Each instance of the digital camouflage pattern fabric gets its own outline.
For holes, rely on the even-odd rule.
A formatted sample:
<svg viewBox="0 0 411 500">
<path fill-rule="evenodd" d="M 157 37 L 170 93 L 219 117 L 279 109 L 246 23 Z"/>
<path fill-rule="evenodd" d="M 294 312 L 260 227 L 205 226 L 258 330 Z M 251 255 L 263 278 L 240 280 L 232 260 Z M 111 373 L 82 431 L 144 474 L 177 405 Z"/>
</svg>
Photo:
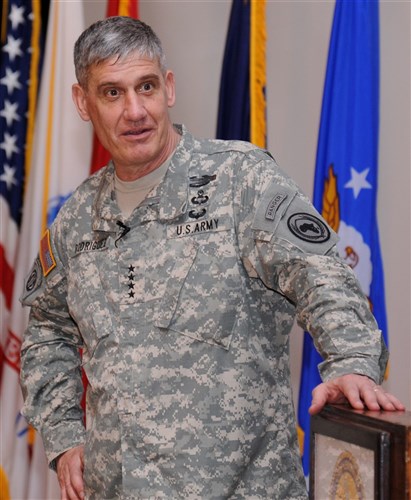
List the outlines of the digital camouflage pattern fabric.
<svg viewBox="0 0 411 500">
<path fill-rule="evenodd" d="M 125 221 L 115 201 L 112 163 L 84 182 L 66 204 L 50 229 L 50 253 L 56 264 L 45 276 L 37 259 L 25 284 L 23 303 L 31 307 L 31 317 L 22 348 L 22 385 L 25 398 L 24 415 L 42 434 L 51 467 L 59 453 L 85 442 L 85 483 L 87 498 L 247 499 L 301 499 L 307 496 L 299 455 L 289 372 L 289 335 L 294 319 L 312 334 L 324 361 L 320 368 L 324 380 L 352 372 L 364 374 L 380 383 L 387 356 L 381 335 L 353 273 L 335 253 L 336 236 L 306 198 L 266 152 L 247 143 L 196 139 L 180 126 L 182 137 L 163 181 Z M 86 431 L 80 405 L 82 392 L 81 363 L 88 377 Z M 126 235 L 118 221 L 130 228 Z"/>
</svg>

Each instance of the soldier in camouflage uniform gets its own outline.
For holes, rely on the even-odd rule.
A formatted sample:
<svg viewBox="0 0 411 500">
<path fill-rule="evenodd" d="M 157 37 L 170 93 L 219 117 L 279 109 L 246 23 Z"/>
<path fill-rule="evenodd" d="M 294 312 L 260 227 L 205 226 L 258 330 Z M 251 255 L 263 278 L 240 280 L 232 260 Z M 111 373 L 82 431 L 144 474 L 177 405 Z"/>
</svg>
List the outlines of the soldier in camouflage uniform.
<svg viewBox="0 0 411 500">
<path fill-rule="evenodd" d="M 41 242 L 40 253 L 25 283 L 23 302 L 32 310 L 21 353 L 25 417 L 41 432 L 50 465 L 57 468 L 63 499 L 70 498 L 264 499 L 304 499 L 307 495 L 299 457 L 289 372 L 289 335 L 294 319 L 312 334 L 324 361 L 320 367 L 325 383 L 317 387 L 311 411 L 316 412 L 327 402 L 349 401 L 357 408 L 401 409 L 401 403 L 378 387 L 388 358 L 382 337 L 352 271 L 336 256 L 336 236 L 291 179 L 286 176 L 267 153 L 246 142 L 195 139 L 184 127 L 171 124 L 167 109 L 174 104 L 174 75 L 165 68 L 159 40 L 146 24 L 127 18 L 109 18 L 90 27 L 77 41 L 75 55 L 78 83 L 72 89 L 81 118 L 92 121 L 100 139 L 113 156 L 109 165 L 85 181 L 68 201 Z M 134 206 L 124 202 L 118 182 L 137 183 L 137 188 L 149 178 Z M 87 430 L 83 426 L 81 366 L 87 375 Z"/>
</svg>

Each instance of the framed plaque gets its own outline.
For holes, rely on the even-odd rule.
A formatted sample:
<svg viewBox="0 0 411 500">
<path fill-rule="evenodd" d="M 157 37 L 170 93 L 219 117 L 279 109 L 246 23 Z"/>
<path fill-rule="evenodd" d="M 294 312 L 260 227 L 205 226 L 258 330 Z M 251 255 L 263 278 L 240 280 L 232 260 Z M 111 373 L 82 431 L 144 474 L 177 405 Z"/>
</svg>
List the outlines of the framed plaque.
<svg viewBox="0 0 411 500">
<path fill-rule="evenodd" d="M 325 407 L 321 413 L 312 417 L 311 422 L 310 498 L 318 500 L 369 500 L 373 499 L 386 500 L 390 499 L 401 500 L 410 498 L 410 464 L 409 460 L 411 428 L 411 412 L 358 411 L 346 406 L 336 405 Z"/>
</svg>

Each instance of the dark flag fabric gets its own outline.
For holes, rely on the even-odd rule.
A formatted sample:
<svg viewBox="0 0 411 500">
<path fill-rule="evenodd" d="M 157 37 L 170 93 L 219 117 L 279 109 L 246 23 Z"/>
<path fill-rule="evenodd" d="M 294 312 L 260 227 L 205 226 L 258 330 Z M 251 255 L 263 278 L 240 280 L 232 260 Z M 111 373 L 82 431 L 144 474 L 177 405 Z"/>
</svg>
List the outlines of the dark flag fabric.
<svg viewBox="0 0 411 500">
<path fill-rule="evenodd" d="M 379 241 L 377 217 L 378 158 L 379 110 L 379 0 L 358 0 L 354 1 L 336 0 L 324 89 L 317 153 L 314 187 L 314 205 L 340 237 L 338 249 L 341 256 L 354 271 L 369 302 L 386 342 L 388 338 L 385 304 L 383 269 Z M 309 474 L 310 450 L 309 420 L 308 409 L 311 403 L 311 392 L 316 385 L 321 382 L 317 366 L 322 360 L 315 350 L 310 336 L 305 332 L 304 340 L 298 416 L 305 474 Z"/>
<path fill-rule="evenodd" d="M 265 94 L 266 78 L 266 65 L 265 52 L 266 38 L 265 1 L 247 0 L 233 0 L 231 10 L 221 75 L 217 128 L 217 138 L 224 139 L 234 139 L 250 141 L 261 147 L 266 147 L 266 98 Z"/>
</svg>

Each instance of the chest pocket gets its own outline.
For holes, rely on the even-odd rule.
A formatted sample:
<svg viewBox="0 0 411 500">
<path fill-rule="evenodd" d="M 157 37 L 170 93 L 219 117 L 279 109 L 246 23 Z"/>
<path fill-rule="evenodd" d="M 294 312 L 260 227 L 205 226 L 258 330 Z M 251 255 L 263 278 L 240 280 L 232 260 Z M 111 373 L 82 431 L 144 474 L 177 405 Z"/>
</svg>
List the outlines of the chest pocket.
<svg viewBox="0 0 411 500">
<path fill-rule="evenodd" d="M 196 236 L 190 235 L 179 240 L 184 240 L 184 247 L 192 247 L 193 251 L 189 252 L 189 260 L 185 259 L 185 267 L 184 276 L 177 280 L 171 276 L 168 282 L 166 292 L 161 302 L 161 311 L 155 324 L 159 327 L 174 331 L 194 339 L 227 349 L 229 348 L 235 325 L 237 321 L 241 303 L 241 279 L 240 275 L 233 230 L 215 231 Z M 169 240 L 169 244 L 173 245 L 173 240 Z"/>
<path fill-rule="evenodd" d="M 77 324 L 82 335 L 84 343 L 83 362 L 85 363 L 92 358 L 100 342 L 104 339 L 109 337 L 113 333 L 112 316 L 112 310 L 108 297 L 110 291 L 104 282 L 101 277 L 102 269 L 100 258 L 103 254 L 105 263 L 113 261 L 107 257 L 108 251 L 81 253 L 73 257 L 69 262 L 68 281 L 68 301 L 70 313 Z"/>
</svg>

